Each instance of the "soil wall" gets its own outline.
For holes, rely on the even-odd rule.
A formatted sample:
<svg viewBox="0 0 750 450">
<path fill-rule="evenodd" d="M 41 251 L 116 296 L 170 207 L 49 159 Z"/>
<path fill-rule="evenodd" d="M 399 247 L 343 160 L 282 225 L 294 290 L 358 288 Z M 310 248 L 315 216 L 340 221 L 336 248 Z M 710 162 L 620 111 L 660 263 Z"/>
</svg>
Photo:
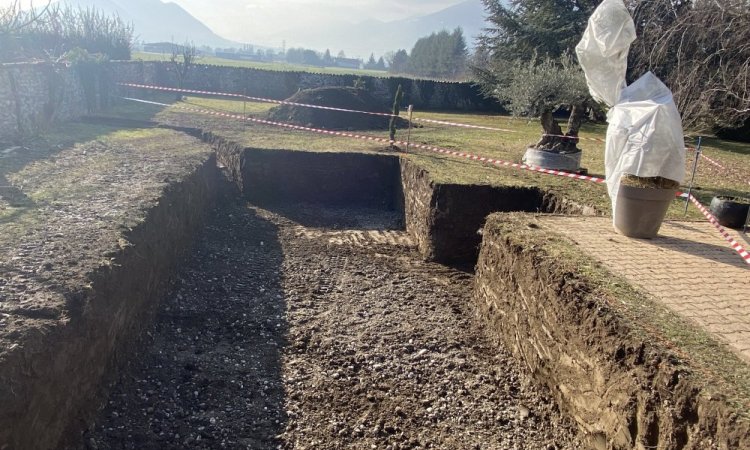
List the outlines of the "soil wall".
<svg viewBox="0 0 750 450">
<path fill-rule="evenodd" d="M 472 265 L 476 262 L 482 237 L 481 231 L 487 216 L 494 212 L 531 212 L 581 214 L 594 214 L 593 210 L 562 199 L 553 193 L 532 187 L 444 184 L 432 182 L 428 172 L 405 159 L 402 159 L 401 181 L 404 192 L 405 226 L 417 243 L 420 251 L 426 259 L 446 264 Z"/>
<path fill-rule="evenodd" d="M 218 178 L 214 160 L 212 156 L 192 175 L 168 187 L 158 204 L 149 211 L 146 220 L 123 236 L 129 243 L 118 251 L 112 264 L 102 266 L 89 276 L 89 284 L 76 292 L 64 293 L 67 309 L 66 318 L 32 328 L 17 339 L 19 343 L 3 353 L 0 367 L 0 449 L 14 449 L 55 448 L 64 439 L 77 440 L 75 433 L 87 427 L 80 422 L 87 420 L 96 409 L 101 391 L 118 366 L 134 349 L 135 338 L 150 319 L 158 303 L 168 290 L 171 278 L 186 251 L 190 249 L 194 235 L 215 200 Z"/>
<path fill-rule="evenodd" d="M 400 210 L 403 203 L 400 198 L 399 161 L 398 156 L 355 153 L 326 153 L 242 148 L 230 142 L 214 137 L 213 142 L 219 153 L 219 162 L 225 166 L 248 200 L 261 204 L 273 204 L 303 202 L 338 206 L 351 205 L 388 210 Z"/>
<path fill-rule="evenodd" d="M 681 353 L 674 353 L 675 344 L 646 325 L 659 308 L 636 292 L 630 297 L 621 291 L 610 291 L 613 275 L 603 272 L 595 277 L 596 267 L 593 263 L 575 260 L 575 246 L 540 229 L 531 216 L 500 214 L 490 216 L 485 227 L 475 279 L 475 302 L 502 346 L 510 350 L 526 366 L 536 380 L 547 385 L 564 411 L 574 418 L 593 449 L 729 449 L 750 448 L 750 430 L 747 420 L 741 418 L 742 407 L 734 406 L 714 387 L 720 384 Z M 647 305 L 637 316 L 627 311 L 630 305 L 642 301 Z"/>
</svg>

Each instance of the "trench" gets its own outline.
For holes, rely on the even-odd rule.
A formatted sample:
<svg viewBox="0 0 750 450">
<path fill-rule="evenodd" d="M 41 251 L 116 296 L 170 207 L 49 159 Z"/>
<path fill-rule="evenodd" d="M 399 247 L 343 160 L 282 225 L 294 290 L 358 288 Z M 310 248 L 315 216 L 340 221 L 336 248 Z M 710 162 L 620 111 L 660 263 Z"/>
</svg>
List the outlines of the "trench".
<svg viewBox="0 0 750 450">
<path fill-rule="evenodd" d="M 484 327 L 471 300 L 473 274 L 441 263 L 469 263 L 474 248 L 456 260 L 428 250 L 440 243 L 421 244 L 444 237 L 457 240 L 481 227 L 480 211 L 468 214 L 457 206 L 427 214 L 427 224 L 435 223 L 432 216 L 456 214 L 477 222 L 418 239 L 416 224 L 425 225 L 406 213 L 418 201 L 406 182 L 415 173 L 392 155 L 327 154 L 239 149 L 228 143 L 214 143 L 227 178 L 203 229 L 196 234 L 194 251 L 182 263 L 172 290 L 159 305 L 155 320 L 135 356 L 110 387 L 103 407 L 80 434 L 67 440 L 68 448 L 488 448 L 578 448 L 577 432 L 573 423 L 561 414 L 548 392 L 531 381 L 510 353 L 498 348 Z M 435 188 L 437 201 L 468 194 L 461 187 Z M 524 192 L 505 205 L 544 200 Z M 540 204 L 525 207 L 538 212 Z"/>
<path fill-rule="evenodd" d="M 703 448 L 715 438 L 705 430 L 722 429 L 716 439 L 737 444 L 747 438 L 747 428 L 720 407 L 694 407 L 700 392 L 689 379 L 673 391 L 662 379 L 677 380 L 679 371 L 659 362 L 651 372 L 637 356 L 631 365 L 610 362 L 611 350 L 588 342 L 596 332 L 580 330 L 583 322 L 604 328 L 616 346 L 631 339 L 626 322 L 615 314 L 601 320 L 604 310 L 578 300 L 589 292 L 584 283 L 565 285 L 571 275 L 546 268 L 551 258 L 537 257 L 538 247 L 515 246 L 511 229 L 516 216 L 488 215 L 498 211 L 587 213 L 587 209 L 539 189 L 520 186 L 464 186 L 435 183 L 424 170 L 395 155 L 332 154 L 246 149 L 209 134 L 202 137 L 213 144 L 226 180 L 206 226 L 195 236 L 196 247 L 177 272 L 177 283 L 158 308 L 157 318 L 137 356 L 111 387 L 103 408 L 72 440 L 74 448 L 378 448 L 541 448 L 545 449 L 626 448 L 649 445 L 667 448 Z M 681 407 L 680 413 L 651 404 L 663 396 Z M 599 361 L 611 374 L 603 378 L 599 365 L 595 370 L 571 361 Z M 484 247 L 476 281 L 473 271 L 480 245 Z M 525 285 L 534 285 L 534 296 L 524 297 Z"/>
<path fill-rule="evenodd" d="M 0 448 L 457 448 L 578 448 L 576 427 L 559 412 L 551 395 L 527 377 L 512 355 L 496 345 L 472 303 L 473 273 L 485 217 L 493 211 L 554 211 L 563 204 L 547 193 L 520 187 L 468 187 L 433 183 L 425 172 L 396 155 L 275 151 L 242 148 L 211 134 L 201 135 L 217 152 L 192 176 L 169 188 L 143 224 L 131 232 L 132 247 L 117 256 L 117 264 L 92 276 L 92 287 L 85 297 L 67 299 L 73 320 L 58 325 L 55 332 L 26 344 L 19 360 L 8 359 L 0 370 L 16 383 L 1 416 Z M 29 365 L 40 373 L 29 379 L 23 373 Z"/>
</svg>

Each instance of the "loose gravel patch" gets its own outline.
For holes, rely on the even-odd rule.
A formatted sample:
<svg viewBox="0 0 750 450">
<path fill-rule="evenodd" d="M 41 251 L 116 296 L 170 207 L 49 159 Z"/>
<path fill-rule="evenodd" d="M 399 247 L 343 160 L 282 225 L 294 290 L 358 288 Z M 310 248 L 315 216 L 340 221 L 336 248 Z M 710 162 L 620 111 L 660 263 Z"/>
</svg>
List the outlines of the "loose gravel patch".
<svg viewBox="0 0 750 450">
<path fill-rule="evenodd" d="M 371 449 L 439 448 L 444 449 L 571 449 L 580 447 L 573 424 L 562 417 L 546 392 L 531 385 L 516 361 L 488 339 L 470 301 L 472 275 L 420 260 L 408 236 L 387 215 L 374 218 L 372 211 L 332 211 L 298 205 L 298 217 L 319 217 L 302 225 L 276 212 L 229 201 L 218 208 L 176 284 L 173 294 L 165 301 L 141 358 L 121 375 L 95 425 L 84 437 L 83 447 L 105 449 L 196 448 Z M 359 230 L 341 230 L 335 220 L 344 216 Z"/>
</svg>

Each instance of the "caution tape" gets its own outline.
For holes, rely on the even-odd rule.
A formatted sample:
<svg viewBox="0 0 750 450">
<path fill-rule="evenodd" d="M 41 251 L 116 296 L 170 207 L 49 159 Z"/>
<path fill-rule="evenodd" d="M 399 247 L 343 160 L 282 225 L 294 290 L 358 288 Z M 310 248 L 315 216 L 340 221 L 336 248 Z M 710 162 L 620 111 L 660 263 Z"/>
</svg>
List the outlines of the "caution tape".
<svg viewBox="0 0 750 450">
<path fill-rule="evenodd" d="M 714 215 L 707 209 L 693 196 L 689 195 L 689 199 L 701 212 L 712 225 L 718 230 L 721 235 L 730 245 L 743 259 L 746 263 L 750 264 L 750 253 L 733 237 L 729 233 L 718 221 Z"/>
<path fill-rule="evenodd" d="M 507 167 L 539 173 L 558 176 L 573 179 L 598 183 L 605 183 L 606 179 L 603 178 L 549 169 L 492 158 L 472 154 L 423 144 L 417 144 L 366 135 L 322 129 L 260 119 L 229 113 L 197 108 L 192 108 L 132 98 L 122 97 L 126 100 L 196 112 L 217 116 L 224 117 L 266 125 L 276 126 L 295 130 L 308 131 L 326 135 L 338 136 L 383 143 L 391 145 L 397 144 L 431 151 L 436 153 L 448 155 L 485 163 L 500 167 Z M 750 263 L 750 254 L 719 224 L 717 219 L 691 194 L 677 192 L 676 197 L 689 199 L 717 229 L 734 250 L 738 252 L 745 262 Z"/>
<path fill-rule="evenodd" d="M 285 105 L 290 105 L 325 110 L 372 115 L 386 117 L 401 117 L 393 114 L 332 107 L 279 100 L 244 95 L 242 94 L 221 92 L 167 87 L 132 83 L 118 83 L 120 86 L 143 89 L 208 96 L 215 96 L 242 99 L 261 102 Z M 476 125 L 417 117 L 412 117 L 413 122 L 422 122 L 463 128 L 484 130 L 510 133 L 518 133 L 518 130 Z M 583 137 L 576 137 L 577 139 L 604 142 L 604 139 Z M 575 137 L 558 135 L 543 135 L 546 136 L 572 139 Z"/>
<path fill-rule="evenodd" d="M 722 169 L 727 172 L 733 174 L 747 184 L 750 185 L 750 180 L 744 179 L 744 175 L 733 169 L 726 167 L 717 161 L 709 157 L 702 153 L 701 156 L 707 160 L 711 164 Z"/>
<path fill-rule="evenodd" d="M 320 134 L 358 139 L 383 143 L 391 145 L 395 144 L 410 147 L 427 150 L 437 153 L 454 156 L 498 166 L 508 167 L 540 173 L 559 176 L 574 179 L 601 183 L 605 182 L 603 178 L 549 169 L 492 158 L 472 154 L 423 144 L 408 143 L 404 141 L 393 140 L 362 134 L 322 129 L 266 120 L 229 113 L 199 108 L 193 108 L 150 101 L 139 99 L 122 97 L 126 100 L 174 108 L 183 110 L 236 119 L 266 125 L 281 127 L 289 129 L 314 132 Z"/>
<path fill-rule="evenodd" d="M 121 86 L 170 92 L 182 93 L 211 96 L 219 96 L 233 98 L 284 105 L 290 105 L 317 109 L 351 113 L 355 113 L 387 117 L 394 117 L 393 114 L 368 111 L 364 111 L 301 103 L 278 100 L 242 95 L 243 94 L 227 93 L 187 89 L 182 89 L 158 86 L 129 83 L 117 83 Z"/>
<path fill-rule="evenodd" d="M 499 128 L 483 126 L 467 124 L 458 123 L 446 121 L 437 120 L 415 117 L 411 120 L 418 122 L 432 123 L 457 127 L 486 130 L 504 132 L 513 133 L 517 133 L 517 130 Z"/>
</svg>

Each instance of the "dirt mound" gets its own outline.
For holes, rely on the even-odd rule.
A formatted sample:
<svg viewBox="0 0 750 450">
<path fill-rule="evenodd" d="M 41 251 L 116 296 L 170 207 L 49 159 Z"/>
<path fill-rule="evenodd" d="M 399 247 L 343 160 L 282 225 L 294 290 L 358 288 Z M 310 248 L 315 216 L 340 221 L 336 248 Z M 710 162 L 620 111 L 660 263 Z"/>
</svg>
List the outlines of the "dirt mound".
<svg viewBox="0 0 750 450">
<path fill-rule="evenodd" d="M 369 129 L 384 130 L 388 129 L 389 117 L 368 114 L 337 111 L 285 104 L 271 109 L 268 114 L 269 120 L 328 129 L 350 130 L 357 129 Z M 286 100 L 290 102 L 346 109 L 351 110 L 384 113 L 391 113 L 388 109 L 365 90 L 351 87 L 324 87 L 314 89 L 302 90 Z M 406 124 L 406 120 L 400 119 L 399 127 Z"/>
</svg>

